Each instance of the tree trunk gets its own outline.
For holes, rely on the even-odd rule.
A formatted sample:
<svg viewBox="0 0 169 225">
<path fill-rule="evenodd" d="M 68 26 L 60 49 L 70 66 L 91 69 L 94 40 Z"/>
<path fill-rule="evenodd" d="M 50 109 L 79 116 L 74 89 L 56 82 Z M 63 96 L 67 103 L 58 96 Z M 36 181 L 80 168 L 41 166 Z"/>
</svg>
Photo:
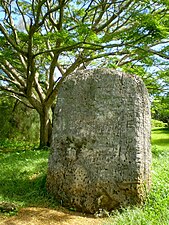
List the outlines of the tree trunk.
<svg viewBox="0 0 169 225">
<path fill-rule="evenodd" d="M 49 147 L 51 143 L 51 137 L 52 125 L 51 121 L 49 117 L 49 110 L 44 109 L 39 115 L 40 115 L 40 148 L 47 147 Z"/>
</svg>

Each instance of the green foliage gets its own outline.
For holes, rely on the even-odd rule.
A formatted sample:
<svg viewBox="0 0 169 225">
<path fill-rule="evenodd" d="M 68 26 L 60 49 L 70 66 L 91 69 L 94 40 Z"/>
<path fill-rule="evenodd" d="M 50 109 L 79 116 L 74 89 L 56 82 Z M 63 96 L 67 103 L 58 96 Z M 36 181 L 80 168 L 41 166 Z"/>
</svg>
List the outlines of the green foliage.
<svg viewBox="0 0 169 225">
<path fill-rule="evenodd" d="M 163 121 L 165 123 L 167 123 L 168 128 L 169 126 L 169 96 L 168 94 L 165 96 L 157 96 L 154 100 L 152 104 L 152 118 Z"/>
<path fill-rule="evenodd" d="M 0 139 L 0 152 L 10 152 L 19 151 L 28 150 L 34 148 L 38 148 L 38 146 L 36 142 L 30 142 L 30 140 L 17 140 L 17 138 L 13 139 Z"/>
<path fill-rule="evenodd" d="M 39 138 L 39 125 L 38 114 L 33 110 L 28 108 L 22 104 L 17 102 L 13 99 L 3 96 L 5 97 L 1 97 L 0 104 L 0 125 L 1 123 L 0 130 L 0 140 L 11 139 L 18 141 L 21 140 L 35 142 L 37 143 Z"/>
<path fill-rule="evenodd" d="M 153 119 L 152 118 L 151 123 L 152 128 L 159 127 L 167 127 L 167 123 L 165 123 L 161 121 Z"/>
<path fill-rule="evenodd" d="M 160 93 L 161 93 L 162 89 L 161 91 L 161 83 L 159 81 L 158 77 L 152 73 L 148 72 L 147 69 L 140 65 L 132 65 L 130 62 L 128 65 L 124 65 L 123 67 L 123 71 L 128 73 L 131 74 L 135 74 L 142 78 L 142 79 L 144 82 L 148 90 L 149 94 L 154 95 Z"/>
</svg>

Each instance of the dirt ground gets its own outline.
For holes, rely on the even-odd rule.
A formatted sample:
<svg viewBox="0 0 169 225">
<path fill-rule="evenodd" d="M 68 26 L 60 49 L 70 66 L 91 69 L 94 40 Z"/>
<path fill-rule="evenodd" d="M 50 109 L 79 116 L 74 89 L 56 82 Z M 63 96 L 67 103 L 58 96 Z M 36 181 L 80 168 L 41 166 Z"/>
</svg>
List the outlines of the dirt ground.
<svg viewBox="0 0 169 225">
<path fill-rule="evenodd" d="M 74 212 L 71 212 L 65 209 L 53 210 L 54 209 L 43 208 L 39 208 L 32 207 L 28 208 L 24 208 L 20 209 L 17 215 L 8 217 L 2 216 L 0 218 L 0 225 L 104 225 L 108 219 L 104 218 L 96 218 L 92 216 Z"/>
</svg>

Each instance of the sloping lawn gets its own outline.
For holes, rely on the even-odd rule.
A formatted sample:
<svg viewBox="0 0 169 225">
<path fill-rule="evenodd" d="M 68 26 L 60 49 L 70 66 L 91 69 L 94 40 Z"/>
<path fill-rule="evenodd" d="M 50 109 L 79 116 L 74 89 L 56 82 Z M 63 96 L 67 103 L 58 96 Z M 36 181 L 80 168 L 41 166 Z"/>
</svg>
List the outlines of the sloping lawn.
<svg viewBox="0 0 169 225">
<path fill-rule="evenodd" d="M 22 145 L 22 149 L 16 149 L 13 151 L 9 151 L 5 150 L 0 152 L 0 202 L 4 201 L 6 202 L 10 202 L 14 203 L 19 206 L 30 206 L 43 205 L 47 206 L 49 201 L 45 188 L 45 183 L 47 168 L 48 151 L 36 150 L 24 150 Z"/>
</svg>

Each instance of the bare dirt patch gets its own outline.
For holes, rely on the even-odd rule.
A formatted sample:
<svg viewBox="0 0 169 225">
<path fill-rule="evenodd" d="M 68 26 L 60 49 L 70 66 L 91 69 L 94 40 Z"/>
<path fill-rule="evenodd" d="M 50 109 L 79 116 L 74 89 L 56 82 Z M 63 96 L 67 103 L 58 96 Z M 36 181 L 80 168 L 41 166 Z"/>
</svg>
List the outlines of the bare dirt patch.
<svg viewBox="0 0 169 225">
<path fill-rule="evenodd" d="M 30 207 L 28 208 L 23 208 L 19 211 L 17 215 L 9 217 L 4 216 L 0 218 L 0 225 L 103 225 L 108 220 L 105 218 L 93 218 L 95 217 L 89 215 L 85 215 L 81 213 L 71 212 L 65 209 L 53 210 L 55 209 L 41 208 Z"/>
</svg>

